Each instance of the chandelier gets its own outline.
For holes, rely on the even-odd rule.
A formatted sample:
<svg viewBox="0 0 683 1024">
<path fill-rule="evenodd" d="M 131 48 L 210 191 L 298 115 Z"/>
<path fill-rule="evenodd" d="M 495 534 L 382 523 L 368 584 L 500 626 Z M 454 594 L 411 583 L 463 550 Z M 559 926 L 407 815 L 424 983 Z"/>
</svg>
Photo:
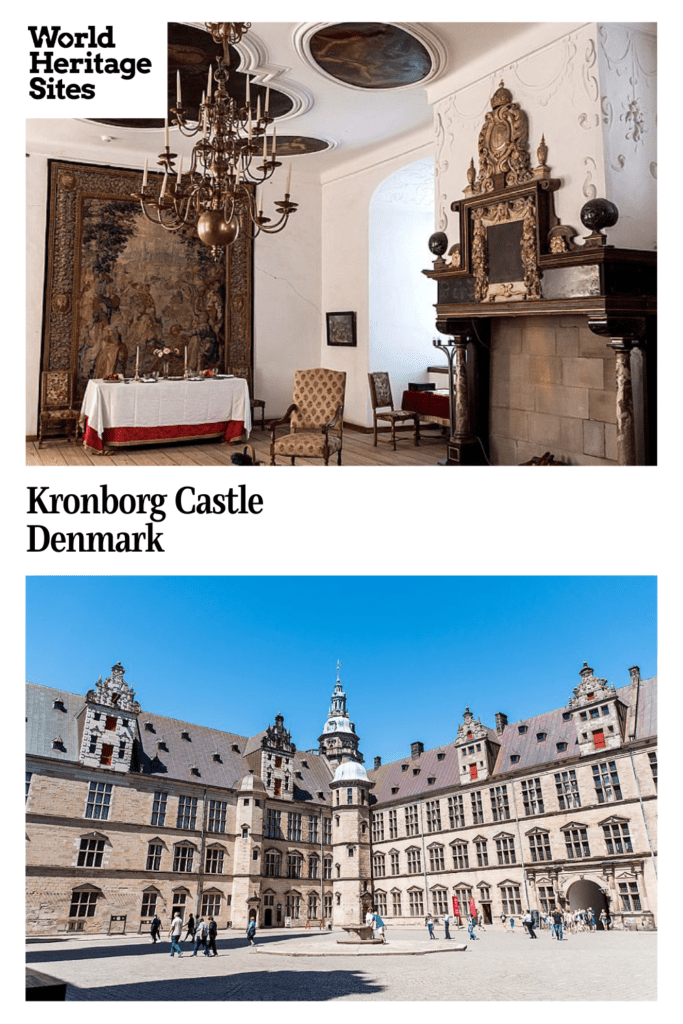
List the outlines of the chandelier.
<svg viewBox="0 0 683 1024">
<path fill-rule="evenodd" d="M 189 168 L 184 172 L 182 155 L 176 169 L 177 154 L 170 151 L 168 117 L 165 124 L 165 148 L 156 161 L 165 174 L 158 188 L 148 182 L 148 161 L 145 162 L 141 192 L 134 194 L 147 218 L 169 231 L 177 231 L 185 225 L 195 225 L 199 239 L 217 254 L 236 240 L 241 230 L 248 230 L 254 239 L 261 232 L 272 234 L 281 231 L 298 205 L 290 200 L 291 163 L 288 170 L 284 198 L 275 202 L 275 219 L 264 214 L 262 192 L 259 199 L 256 189 L 270 179 L 281 164 L 276 158 L 276 129 L 268 137 L 267 128 L 274 120 L 269 115 L 270 88 L 266 90 L 263 110 L 260 95 L 254 107 L 250 95 L 250 82 L 247 77 L 245 103 L 240 108 L 229 94 L 229 46 L 238 43 L 250 27 L 250 23 L 205 23 L 215 43 L 223 44 L 223 56 L 216 58 L 216 70 L 209 64 L 207 88 L 203 94 L 196 124 L 190 121 L 182 102 L 180 75 L 178 70 L 176 105 L 171 111 L 173 123 L 185 137 L 201 136 L 193 148 Z"/>
</svg>

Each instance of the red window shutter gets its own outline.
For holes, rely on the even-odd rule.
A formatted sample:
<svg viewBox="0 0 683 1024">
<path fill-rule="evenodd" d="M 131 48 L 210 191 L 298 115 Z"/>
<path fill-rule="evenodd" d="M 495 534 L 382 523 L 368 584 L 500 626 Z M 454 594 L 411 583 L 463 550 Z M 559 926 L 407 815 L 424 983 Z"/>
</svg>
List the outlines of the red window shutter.
<svg viewBox="0 0 683 1024">
<path fill-rule="evenodd" d="M 103 744 L 101 756 L 100 763 L 104 765 L 111 765 L 112 756 L 113 752 L 113 746 L 109 744 Z"/>
<path fill-rule="evenodd" d="M 594 732 L 593 731 L 594 745 L 596 749 L 600 749 L 605 748 L 605 738 L 603 730 L 598 730 Z"/>
<path fill-rule="evenodd" d="M 114 716 L 107 716 L 106 723 L 105 727 L 106 731 L 116 731 L 117 718 Z"/>
<path fill-rule="evenodd" d="M 477 772 L 477 768 L 476 764 L 472 764 L 469 766 L 470 778 L 471 780 L 475 779 L 478 777 Z"/>
</svg>

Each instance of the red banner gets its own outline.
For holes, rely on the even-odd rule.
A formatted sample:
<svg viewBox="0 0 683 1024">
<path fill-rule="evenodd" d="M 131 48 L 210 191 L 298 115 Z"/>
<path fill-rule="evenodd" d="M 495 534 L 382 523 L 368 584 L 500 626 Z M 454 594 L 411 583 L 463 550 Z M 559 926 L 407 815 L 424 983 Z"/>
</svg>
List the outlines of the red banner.
<svg viewBox="0 0 683 1024">
<path fill-rule="evenodd" d="M 477 914 L 476 913 L 476 907 L 474 898 L 470 898 L 469 903 L 469 907 L 471 916 L 476 918 Z"/>
<path fill-rule="evenodd" d="M 454 917 L 458 918 L 460 917 L 460 913 L 458 897 L 454 895 L 453 898 L 453 911 Z"/>
</svg>

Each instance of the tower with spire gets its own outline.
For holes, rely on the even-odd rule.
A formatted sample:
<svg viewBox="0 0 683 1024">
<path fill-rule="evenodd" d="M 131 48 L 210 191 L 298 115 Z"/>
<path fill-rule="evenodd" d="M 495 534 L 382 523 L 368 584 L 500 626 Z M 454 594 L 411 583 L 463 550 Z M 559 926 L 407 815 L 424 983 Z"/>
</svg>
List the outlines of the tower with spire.
<svg viewBox="0 0 683 1024">
<path fill-rule="evenodd" d="M 319 754 L 326 756 L 333 766 L 337 766 L 344 761 L 351 760 L 363 763 L 364 758 L 358 748 L 360 739 L 356 733 L 354 723 L 350 721 L 346 705 L 347 698 L 340 680 L 340 672 L 341 662 L 337 660 L 337 676 L 326 723 L 319 738 Z"/>
</svg>

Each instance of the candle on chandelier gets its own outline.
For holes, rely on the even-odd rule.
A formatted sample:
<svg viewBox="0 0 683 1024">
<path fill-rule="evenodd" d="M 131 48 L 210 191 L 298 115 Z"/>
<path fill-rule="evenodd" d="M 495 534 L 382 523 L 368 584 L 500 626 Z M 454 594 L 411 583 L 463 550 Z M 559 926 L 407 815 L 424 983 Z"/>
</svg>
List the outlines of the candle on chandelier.
<svg viewBox="0 0 683 1024">
<path fill-rule="evenodd" d="M 269 107 L 270 89 L 269 85 L 266 90 L 265 107 L 265 116 L 267 117 L 269 113 Z"/>
<path fill-rule="evenodd" d="M 186 370 L 187 368 L 187 346 L 185 346 L 184 351 L 184 364 Z"/>
<path fill-rule="evenodd" d="M 162 187 L 160 193 L 160 198 L 164 198 L 168 173 L 167 168 L 164 173 L 164 177 L 162 183 Z"/>
<path fill-rule="evenodd" d="M 291 193 L 291 187 L 292 165 L 290 161 L 288 171 L 286 187 L 285 193 L 288 197 Z"/>
<path fill-rule="evenodd" d="M 265 132 L 264 131 L 263 144 L 263 158 L 265 162 L 267 158 L 267 136 Z"/>
<path fill-rule="evenodd" d="M 165 146 L 167 150 L 169 147 L 169 135 L 168 117 L 165 118 Z"/>
<path fill-rule="evenodd" d="M 250 80 L 248 76 L 244 76 L 246 77 L 246 104 L 247 108 L 250 108 Z"/>
<path fill-rule="evenodd" d="M 261 118 L 261 101 L 260 94 L 257 98 L 257 112 L 256 116 L 257 118 L 257 122 L 260 122 Z"/>
<path fill-rule="evenodd" d="M 137 346 L 136 351 L 136 375 L 137 375 L 139 368 L 139 346 Z"/>
<path fill-rule="evenodd" d="M 272 157 L 274 160 L 276 153 L 276 124 L 273 128 L 272 145 Z"/>
<path fill-rule="evenodd" d="M 183 154 L 180 155 L 179 163 L 177 179 L 177 184 L 180 185 L 182 177 Z"/>
<path fill-rule="evenodd" d="M 211 99 L 212 87 L 212 64 L 209 67 L 208 77 L 207 96 L 209 100 Z"/>
<path fill-rule="evenodd" d="M 142 188 L 144 189 L 147 185 L 148 169 L 148 159 L 146 158 L 145 160 L 143 174 Z"/>
<path fill-rule="evenodd" d="M 178 108 L 180 108 L 182 104 L 181 89 L 180 72 L 181 71 L 177 70 L 176 84 L 177 104 Z"/>
</svg>

